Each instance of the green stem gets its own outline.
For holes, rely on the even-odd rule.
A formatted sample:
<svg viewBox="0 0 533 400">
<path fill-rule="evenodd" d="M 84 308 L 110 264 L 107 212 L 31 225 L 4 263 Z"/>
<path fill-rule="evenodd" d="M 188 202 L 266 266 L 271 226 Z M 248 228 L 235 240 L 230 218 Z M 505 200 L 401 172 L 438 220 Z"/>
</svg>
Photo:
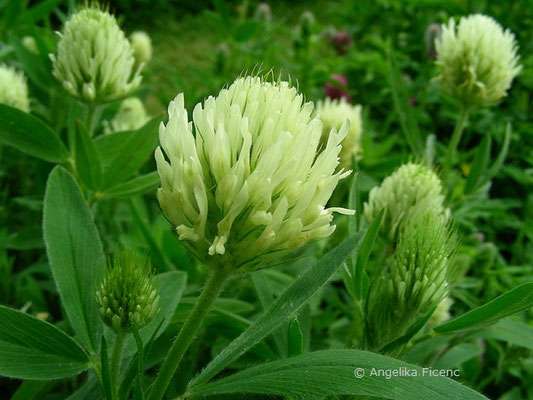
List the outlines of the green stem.
<svg viewBox="0 0 533 400">
<path fill-rule="evenodd" d="M 446 177 L 453 163 L 454 156 L 461 138 L 464 126 L 467 120 L 470 108 L 464 105 L 461 108 L 459 116 L 454 129 L 446 157 L 443 169 L 443 176 Z"/>
<path fill-rule="evenodd" d="M 85 125 L 89 136 L 91 137 L 93 133 L 93 123 L 95 112 L 96 107 L 94 103 L 88 103 L 87 106 L 87 116 Z"/>
<path fill-rule="evenodd" d="M 118 399 L 119 380 L 120 364 L 122 353 L 127 333 L 122 331 L 117 333 L 112 356 L 110 369 L 111 379 L 111 383 L 113 394 L 113 399 Z"/>
<path fill-rule="evenodd" d="M 212 306 L 223 288 L 225 282 L 232 270 L 217 265 L 212 271 L 203 289 L 201 294 L 166 356 L 158 375 L 152 386 L 149 396 L 149 400 L 161 400 L 186 351 L 193 340 L 195 335 Z"/>
</svg>

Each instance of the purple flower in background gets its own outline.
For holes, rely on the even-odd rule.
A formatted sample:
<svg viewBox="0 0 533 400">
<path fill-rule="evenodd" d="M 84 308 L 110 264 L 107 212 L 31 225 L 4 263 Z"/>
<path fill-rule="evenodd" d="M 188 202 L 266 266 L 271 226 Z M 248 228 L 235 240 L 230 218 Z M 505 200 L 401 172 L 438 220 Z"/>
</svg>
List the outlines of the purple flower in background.
<svg viewBox="0 0 533 400">
<path fill-rule="evenodd" d="M 333 43 L 338 53 L 339 54 L 344 55 L 352 44 L 352 39 L 348 32 L 341 30 L 342 31 L 337 31 L 337 32 L 334 38 Z"/>
<path fill-rule="evenodd" d="M 330 77 L 330 82 L 325 82 L 325 88 L 326 94 L 329 98 L 334 99 L 345 98 L 347 102 L 351 102 L 351 98 L 347 91 L 347 80 L 345 76 L 338 74 L 332 74 Z"/>
</svg>

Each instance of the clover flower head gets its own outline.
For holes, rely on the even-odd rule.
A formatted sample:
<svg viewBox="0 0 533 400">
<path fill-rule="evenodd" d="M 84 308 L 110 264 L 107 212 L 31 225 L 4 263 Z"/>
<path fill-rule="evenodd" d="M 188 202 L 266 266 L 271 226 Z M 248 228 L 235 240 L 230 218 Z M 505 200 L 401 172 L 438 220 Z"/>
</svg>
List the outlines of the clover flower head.
<svg viewBox="0 0 533 400">
<path fill-rule="evenodd" d="M 97 102 L 104 103 L 128 96 L 142 83 L 140 73 L 142 65 L 135 69 L 135 60 L 132 47 L 119 26 L 114 16 L 96 6 L 90 6 L 71 15 L 63 27 L 57 47 L 57 55 L 50 55 L 53 65 L 53 74 L 62 84 L 65 90 L 72 96 L 89 103 Z"/>
<path fill-rule="evenodd" d="M 345 98 L 335 99 L 326 98 L 317 102 L 316 110 L 316 114 L 323 123 L 323 132 L 322 141 L 327 142 L 327 136 L 333 127 L 338 131 L 347 118 L 350 124 L 350 130 L 342 142 L 342 149 L 340 155 L 340 164 L 345 168 L 350 168 L 352 161 L 352 155 L 359 159 L 362 153 L 361 142 L 362 129 L 361 110 L 361 106 L 348 103 Z"/>
<path fill-rule="evenodd" d="M 447 217 L 433 208 L 417 208 L 417 210 L 406 223 L 401 233 L 390 264 L 390 273 L 389 290 L 394 303 L 400 309 L 424 313 L 441 302 L 448 290 L 448 278 L 450 274 L 450 259 L 453 254 L 455 246 L 455 235 L 450 228 Z"/>
<path fill-rule="evenodd" d="M 131 331 L 133 327 L 140 329 L 151 321 L 159 310 L 159 296 L 153 281 L 153 276 L 145 259 L 129 251 L 122 250 L 119 254 L 110 259 L 104 280 L 96 290 L 96 298 L 101 317 L 106 324 L 117 332 L 124 331 Z"/>
<path fill-rule="evenodd" d="M 130 41 L 134 51 L 134 56 L 136 61 L 136 65 L 146 64 L 152 57 L 152 44 L 150 36 L 146 32 L 142 31 L 134 31 L 130 36 Z"/>
<path fill-rule="evenodd" d="M 29 107 L 28 88 L 24 74 L 11 67 L 1 64 L 0 65 L 0 103 L 19 109 L 25 112 L 29 112 L 30 108 Z"/>
<path fill-rule="evenodd" d="M 142 127 L 147 122 L 149 118 L 142 102 L 138 97 L 131 97 L 124 100 L 121 104 L 116 114 L 110 122 L 104 120 L 104 129 L 105 133 L 109 133 L 130 130 L 136 130 Z"/>
<path fill-rule="evenodd" d="M 385 179 L 379 187 L 374 187 L 370 192 L 368 201 L 364 206 L 364 215 L 367 221 L 371 222 L 381 210 L 385 209 L 381 227 L 381 232 L 390 239 L 394 240 L 398 232 L 419 208 L 431 208 L 440 213 L 445 213 L 441 182 L 439 178 L 431 169 L 424 165 L 410 162 L 401 166 L 391 175 Z"/>
<path fill-rule="evenodd" d="M 378 277 L 370 290 L 369 311 L 367 323 L 366 348 L 376 350 L 380 350 L 388 343 L 405 334 L 410 326 L 443 301 L 448 291 L 451 263 L 456 244 L 456 237 L 445 215 L 431 208 L 420 207 L 406 222 L 401 231 L 393 253 L 387 260 L 388 271 Z"/>
<path fill-rule="evenodd" d="M 156 160 L 162 185 L 157 194 L 162 210 L 176 229 L 180 239 L 200 258 L 213 263 L 222 262 L 242 271 L 258 268 L 303 245 L 313 238 L 326 237 L 334 231 L 333 212 L 354 213 L 341 208 L 326 208 L 326 204 L 340 179 L 345 177 L 351 172 L 337 169 L 340 145 L 350 126 L 346 122 L 340 131 L 332 130 L 325 147 L 320 151 L 319 145 L 322 133 L 322 124 L 318 118 L 312 118 L 313 104 L 304 102 L 303 96 L 286 82 L 269 82 L 259 77 L 243 77 L 221 90 L 217 97 L 211 97 L 195 106 L 190 123 L 185 108 L 183 94 L 178 95 L 169 105 L 169 122 L 160 126 L 160 146 L 156 151 Z"/>
<path fill-rule="evenodd" d="M 442 26 L 442 35 L 436 39 L 437 63 L 440 68 L 439 82 L 445 92 L 467 106 L 490 106 L 505 96 L 514 78 L 520 72 L 519 58 L 517 54 L 517 46 L 514 35 L 508 30 L 503 30 L 499 23 L 490 17 L 478 14 L 474 14 L 466 17 L 462 17 L 458 25 L 451 18 L 448 24 Z"/>
</svg>

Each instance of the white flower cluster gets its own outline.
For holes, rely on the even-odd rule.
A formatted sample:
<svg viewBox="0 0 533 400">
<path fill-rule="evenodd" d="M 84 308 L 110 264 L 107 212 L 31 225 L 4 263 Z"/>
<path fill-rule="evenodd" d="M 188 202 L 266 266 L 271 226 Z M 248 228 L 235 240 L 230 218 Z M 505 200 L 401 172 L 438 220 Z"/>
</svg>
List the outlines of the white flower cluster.
<svg viewBox="0 0 533 400">
<path fill-rule="evenodd" d="M 381 227 L 383 233 L 393 240 L 406 222 L 419 210 L 429 208 L 436 210 L 440 213 L 444 213 L 442 185 L 440 179 L 431 169 L 424 165 L 413 163 L 407 163 L 398 168 L 394 173 L 385 179 L 379 187 L 374 187 L 370 192 L 368 201 L 364 206 L 364 215 L 368 222 L 372 221 L 382 209 L 385 209 Z"/>
<path fill-rule="evenodd" d="M 0 103 L 17 108 L 25 112 L 29 112 L 29 107 L 28 88 L 24 74 L 11 67 L 1 64 L 0 65 Z"/>
<path fill-rule="evenodd" d="M 326 208 L 326 204 L 340 179 L 345 177 L 351 172 L 337 169 L 341 143 L 350 128 L 347 122 L 340 131 L 332 130 L 324 149 L 319 153 L 319 145 L 322 134 L 322 124 L 318 118 L 312 118 L 313 103 L 304 103 L 303 96 L 286 82 L 272 83 L 257 77 L 238 78 L 233 84 L 194 108 L 193 121 L 189 122 L 182 93 L 169 104 L 169 122 L 160 126 L 160 146 L 156 151 L 156 161 L 162 184 L 157 195 L 163 211 L 176 229 L 178 234 L 200 258 L 216 262 L 216 258 L 207 255 L 224 257 L 225 263 L 244 270 L 255 269 L 303 245 L 311 239 L 330 235 L 336 228 L 331 224 L 333 211 L 352 215 L 353 211 L 340 208 Z"/>
<path fill-rule="evenodd" d="M 339 130 L 347 118 L 350 123 L 350 128 L 348 133 L 342 142 L 342 149 L 340 155 L 340 162 L 342 167 L 350 168 L 352 161 L 352 155 L 359 159 L 362 153 L 361 144 L 362 127 L 361 112 L 361 105 L 353 105 L 347 102 L 345 98 L 333 99 L 328 98 L 317 102 L 316 110 L 316 114 L 323 123 L 323 135 L 322 140 L 327 143 L 327 137 L 332 128 Z"/>
<path fill-rule="evenodd" d="M 514 36 L 509 30 L 505 30 L 492 18 L 478 14 L 461 18 L 458 26 L 452 18 L 448 24 L 442 26 L 442 35 L 436 40 L 437 62 L 440 68 L 440 74 L 438 78 L 444 91 L 467 106 L 487 106 L 493 104 L 506 95 L 514 78 L 519 72 L 521 68 L 518 63 L 517 48 Z"/>
<path fill-rule="evenodd" d="M 140 72 L 142 64 L 134 70 L 135 60 L 132 47 L 112 15 L 107 12 L 94 7 L 89 7 L 74 14 L 67 20 L 60 35 L 60 39 L 57 46 L 57 55 L 50 55 L 54 68 L 53 73 L 69 94 L 86 102 L 98 102 L 103 103 L 119 99 L 130 94 L 138 87 L 141 82 Z"/>
<path fill-rule="evenodd" d="M 104 121 L 104 129 L 105 133 L 109 133 L 121 131 L 136 130 L 142 127 L 147 122 L 149 118 L 142 102 L 138 97 L 131 97 L 124 100 L 121 104 L 116 114 L 110 122 Z"/>
</svg>

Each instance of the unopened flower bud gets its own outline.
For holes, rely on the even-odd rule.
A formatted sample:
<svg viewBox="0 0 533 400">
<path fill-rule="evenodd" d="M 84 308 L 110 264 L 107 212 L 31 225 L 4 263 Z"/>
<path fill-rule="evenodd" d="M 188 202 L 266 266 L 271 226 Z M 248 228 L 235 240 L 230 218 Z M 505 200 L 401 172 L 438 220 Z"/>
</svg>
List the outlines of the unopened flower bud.
<svg viewBox="0 0 533 400">
<path fill-rule="evenodd" d="M 153 283 L 153 276 L 145 259 L 128 251 L 123 251 L 110 260 L 104 280 L 96 290 L 96 299 L 100 310 L 100 314 L 105 324 L 117 332 L 122 331 L 126 332 L 131 331 L 133 327 L 140 329 L 151 321 L 159 310 L 159 296 L 157 290 Z"/>
<path fill-rule="evenodd" d="M 35 54 L 37 54 L 39 52 L 37 44 L 33 36 L 26 36 L 22 38 L 22 43 L 27 50 Z"/>
<path fill-rule="evenodd" d="M 254 18 L 259 21 L 266 23 L 269 23 L 272 19 L 272 13 L 270 5 L 268 3 L 262 2 L 263 3 L 259 3 L 256 9 L 254 14 Z"/>
</svg>

